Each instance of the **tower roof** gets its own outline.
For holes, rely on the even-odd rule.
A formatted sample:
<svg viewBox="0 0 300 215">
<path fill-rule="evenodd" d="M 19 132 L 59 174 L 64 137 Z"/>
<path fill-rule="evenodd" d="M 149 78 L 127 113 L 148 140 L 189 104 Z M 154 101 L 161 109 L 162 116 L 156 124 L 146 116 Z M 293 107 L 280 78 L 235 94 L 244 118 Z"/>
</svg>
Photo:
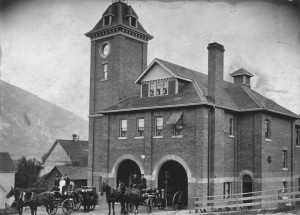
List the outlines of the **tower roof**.
<svg viewBox="0 0 300 215">
<path fill-rule="evenodd" d="M 102 15 L 102 17 L 92 30 L 85 34 L 88 37 L 92 39 L 99 36 L 103 36 L 111 34 L 124 34 L 132 36 L 142 40 L 147 41 L 153 38 L 150 34 L 149 35 L 138 20 L 138 16 L 131 6 L 119 0 L 120 1 L 114 1 L 105 11 Z M 135 21 L 133 26 L 130 22 L 131 19 Z M 104 19 L 108 19 L 106 24 Z"/>
<path fill-rule="evenodd" d="M 253 77 L 253 74 L 252 74 L 246 70 L 242 68 L 241 68 L 236 71 L 230 74 L 231 77 L 238 76 L 246 75 L 247 76 Z"/>
</svg>

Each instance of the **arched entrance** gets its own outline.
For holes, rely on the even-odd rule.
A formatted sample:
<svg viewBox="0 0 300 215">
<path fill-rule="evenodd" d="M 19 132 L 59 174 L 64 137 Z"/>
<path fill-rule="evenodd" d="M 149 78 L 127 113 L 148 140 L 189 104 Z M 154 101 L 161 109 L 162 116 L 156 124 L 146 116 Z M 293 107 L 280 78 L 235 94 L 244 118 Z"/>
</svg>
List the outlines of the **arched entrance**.
<svg viewBox="0 0 300 215">
<path fill-rule="evenodd" d="M 167 194 L 172 197 L 175 193 L 175 192 L 179 190 L 183 191 L 183 205 L 187 207 L 188 185 L 188 180 L 186 171 L 182 165 L 179 162 L 175 161 L 166 161 L 161 167 L 158 174 L 158 188 L 161 189 L 166 189 L 167 187 Z"/>
<path fill-rule="evenodd" d="M 248 197 L 252 196 L 253 189 L 252 189 L 253 187 L 252 182 L 252 178 L 248 175 L 244 175 L 242 181 L 242 187 L 243 197 Z M 245 203 L 253 202 L 251 200 L 244 200 L 244 204 Z"/>
<path fill-rule="evenodd" d="M 123 161 L 122 161 L 119 166 L 117 171 L 116 180 L 117 187 L 118 185 L 120 180 L 123 180 L 127 187 L 128 186 L 132 183 L 131 182 L 133 174 L 137 174 L 138 178 L 139 177 L 141 176 L 141 172 L 139 166 L 133 161 L 128 159 Z"/>
</svg>

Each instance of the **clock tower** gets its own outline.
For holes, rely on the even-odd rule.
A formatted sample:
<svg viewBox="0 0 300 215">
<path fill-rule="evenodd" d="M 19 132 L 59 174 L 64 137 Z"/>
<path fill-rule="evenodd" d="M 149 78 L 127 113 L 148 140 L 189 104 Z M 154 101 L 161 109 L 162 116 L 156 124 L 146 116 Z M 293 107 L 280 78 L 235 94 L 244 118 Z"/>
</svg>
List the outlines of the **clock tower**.
<svg viewBox="0 0 300 215">
<path fill-rule="evenodd" d="M 90 38 L 91 42 L 90 87 L 90 115 L 94 115 L 101 110 L 113 105 L 126 98 L 139 94 L 140 90 L 139 86 L 134 84 L 139 75 L 146 69 L 147 63 L 147 45 L 149 40 L 154 37 L 147 33 L 140 23 L 137 15 L 131 6 L 127 4 L 124 0 L 114 0 L 110 6 L 106 10 L 103 14 L 101 19 L 91 31 L 85 34 Z"/>
</svg>

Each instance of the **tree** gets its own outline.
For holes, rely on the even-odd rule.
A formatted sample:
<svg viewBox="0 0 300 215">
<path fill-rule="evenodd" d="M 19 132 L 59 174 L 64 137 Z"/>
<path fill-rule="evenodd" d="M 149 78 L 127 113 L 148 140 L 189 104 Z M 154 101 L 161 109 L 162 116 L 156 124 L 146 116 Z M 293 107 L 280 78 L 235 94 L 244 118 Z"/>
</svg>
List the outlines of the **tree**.
<svg viewBox="0 0 300 215">
<path fill-rule="evenodd" d="M 38 175 L 40 171 L 43 168 L 40 164 L 36 159 L 26 159 L 26 157 L 22 157 L 22 158 L 18 160 L 17 166 L 18 170 L 16 174 L 16 187 L 25 188 L 31 187 L 34 185 L 36 185 L 39 179 Z"/>
</svg>

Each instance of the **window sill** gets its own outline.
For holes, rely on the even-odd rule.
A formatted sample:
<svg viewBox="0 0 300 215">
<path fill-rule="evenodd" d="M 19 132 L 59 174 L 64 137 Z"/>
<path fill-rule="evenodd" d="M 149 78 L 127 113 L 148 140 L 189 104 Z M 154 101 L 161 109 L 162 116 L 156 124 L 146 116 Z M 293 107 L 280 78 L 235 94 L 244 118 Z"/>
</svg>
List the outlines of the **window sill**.
<svg viewBox="0 0 300 215">
<path fill-rule="evenodd" d="M 177 136 L 172 136 L 172 138 L 183 138 L 183 135 L 179 135 Z"/>
<path fill-rule="evenodd" d="M 233 135 L 229 135 L 230 138 L 235 138 L 235 136 Z"/>
<path fill-rule="evenodd" d="M 296 148 L 299 149 L 300 149 L 300 145 L 296 145 Z"/>
<path fill-rule="evenodd" d="M 265 141 L 270 142 L 273 140 L 266 138 L 265 137 Z"/>
<path fill-rule="evenodd" d="M 154 136 L 153 139 L 162 139 L 164 137 L 162 136 Z"/>
<path fill-rule="evenodd" d="M 139 137 L 134 137 L 134 139 L 144 139 L 144 136 L 137 136 Z"/>
<path fill-rule="evenodd" d="M 118 139 L 128 139 L 128 137 L 118 137 Z"/>
<path fill-rule="evenodd" d="M 287 168 L 282 168 L 282 170 L 287 171 L 289 169 Z"/>
<path fill-rule="evenodd" d="M 99 80 L 103 82 L 109 80 L 107 79 L 100 79 L 102 80 Z"/>
</svg>

